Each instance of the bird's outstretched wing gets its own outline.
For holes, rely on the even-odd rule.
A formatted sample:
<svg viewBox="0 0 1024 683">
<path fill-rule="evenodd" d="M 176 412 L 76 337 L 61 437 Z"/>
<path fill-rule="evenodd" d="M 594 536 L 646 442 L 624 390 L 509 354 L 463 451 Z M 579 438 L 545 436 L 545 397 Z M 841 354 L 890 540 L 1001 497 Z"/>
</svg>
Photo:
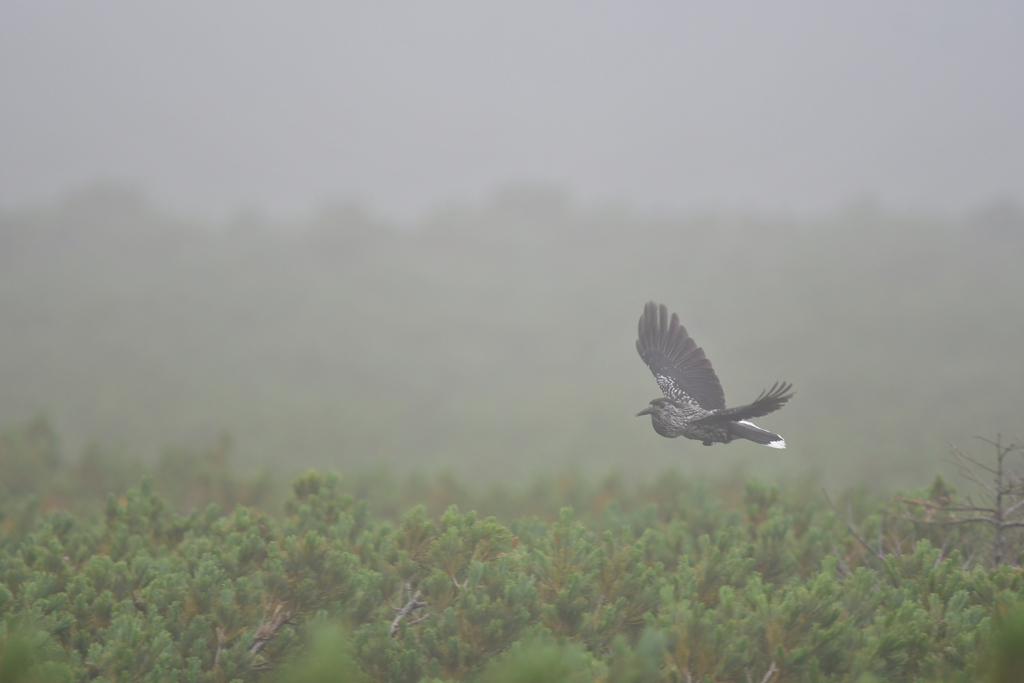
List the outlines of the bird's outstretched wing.
<svg viewBox="0 0 1024 683">
<path fill-rule="evenodd" d="M 654 375 L 664 395 L 673 400 L 693 400 L 706 410 L 725 409 L 724 392 L 709 360 L 679 323 L 678 316 L 673 314 L 669 320 L 667 308 L 652 301 L 646 304 L 638 326 L 637 350 Z"/>
<path fill-rule="evenodd" d="M 711 415 L 698 419 L 693 422 L 707 422 L 740 421 L 763 416 L 780 409 L 794 394 L 791 390 L 792 384 L 776 382 L 771 388 L 761 393 L 755 401 L 747 405 L 717 411 Z"/>
</svg>

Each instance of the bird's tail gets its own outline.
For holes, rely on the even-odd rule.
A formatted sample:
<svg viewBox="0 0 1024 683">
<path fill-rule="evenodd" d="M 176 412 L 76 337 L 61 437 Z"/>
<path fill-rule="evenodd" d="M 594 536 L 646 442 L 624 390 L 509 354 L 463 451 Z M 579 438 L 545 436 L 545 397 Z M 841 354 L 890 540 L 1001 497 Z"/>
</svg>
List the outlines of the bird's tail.
<svg viewBox="0 0 1024 683">
<path fill-rule="evenodd" d="M 766 445 L 770 447 L 783 449 L 786 447 L 785 440 L 779 435 L 760 428 L 749 422 L 744 420 L 729 423 L 729 427 L 730 435 L 736 438 L 744 438 L 759 444 Z"/>
</svg>

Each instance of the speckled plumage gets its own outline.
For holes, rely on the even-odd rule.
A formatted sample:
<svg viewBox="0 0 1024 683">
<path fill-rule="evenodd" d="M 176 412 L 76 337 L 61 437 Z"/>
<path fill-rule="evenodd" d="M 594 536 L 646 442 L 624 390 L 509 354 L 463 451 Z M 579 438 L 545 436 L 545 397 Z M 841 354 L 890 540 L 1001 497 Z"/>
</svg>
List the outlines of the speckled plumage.
<svg viewBox="0 0 1024 683">
<path fill-rule="evenodd" d="M 648 301 L 638 324 L 637 350 L 654 375 L 665 397 L 655 399 L 637 415 L 651 415 L 653 427 L 657 433 L 668 438 L 682 437 L 702 441 L 707 447 L 715 443 L 727 443 L 739 437 L 776 448 L 786 448 L 783 437 L 748 423 L 748 418 L 764 416 L 780 408 L 792 397 L 791 384 L 777 383 L 758 397 L 753 403 L 735 408 L 726 408 L 723 390 L 710 362 L 679 322 L 674 313 L 669 320 L 667 308 Z"/>
</svg>

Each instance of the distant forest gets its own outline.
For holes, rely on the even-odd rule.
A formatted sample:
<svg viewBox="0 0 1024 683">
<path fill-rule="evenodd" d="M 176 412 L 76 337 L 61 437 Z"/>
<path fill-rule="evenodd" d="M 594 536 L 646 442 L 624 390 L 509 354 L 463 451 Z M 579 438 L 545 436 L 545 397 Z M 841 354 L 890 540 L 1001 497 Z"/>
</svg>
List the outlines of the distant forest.
<svg viewBox="0 0 1024 683">
<path fill-rule="evenodd" d="M 82 192 L 53 205 L 0 212 L 0 427 L 21 423 L 42 411 L 61 436 L 62 457 L 75 460 L 89 445 L 155 460 L 167 447 L 206 448 L 228 433 L 236 465 L 349 470 L 452 471 L 471 481 L 526 477 L 540 470 L 568 468 L 648 477 L 669 467 L 718 474 L 741 464 L 752 473 L 784 477 L 817 472 L 826 483 L 865 481 L 880 487 L 925 485 L 942 466 L 951 442 L 967 445 L 974 434 L 1018 436 L 1024 431 L 1024 282 L 1024 212 L 1012 203 L 996 204 L 957 219 L 898 214 L 862 204 L 811 219 L 709 212 L 685 216 L 646 214 L 615 206 L 581 207 L 551 189 L 522 187 L 498 192 L 489 202 L 441 209 L 414 228 L 396 228 L 355 204 L 340 204 L 286 225 L 248 214 L 216 226 L 173 214 L 129 190 L 106 187 Z M 659 392 L 633 347 L 637 319 L 649 298 L 669 305 L 712 360 L 731 404 L 747 402 L 776 380 L 792 381 L 798 394 L 785 409 L 759 421 L 788 440 L 785 452 L 742 443 L 710 447 L 656 436 L 647 421 L 632 416 Z"/>
</svg>

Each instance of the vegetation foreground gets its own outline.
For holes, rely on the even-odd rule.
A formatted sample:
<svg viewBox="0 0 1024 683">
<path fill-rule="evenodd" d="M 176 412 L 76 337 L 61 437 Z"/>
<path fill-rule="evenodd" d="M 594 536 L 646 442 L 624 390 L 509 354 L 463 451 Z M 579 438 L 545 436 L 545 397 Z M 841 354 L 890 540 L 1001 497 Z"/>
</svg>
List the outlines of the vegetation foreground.
<svg viewBox="0 0 1024 683">
<path fill-rule="evenodd" d="M 155 490 L 151 478 L 121 496 L 111 495 L 100 520 L 59 510 L 38 516 L 25 506 L 4 516 L 0 544 L 0 609 L 3 644 L 0 678 L 5 681 L 419 681 L 423 680 L 652 681 L 973 681 L 989 673 L 1013 681 L 1013 656 L 1024 642 L 1018 605 L 1023 587 L 1019 543 L 1004 538 L 1001 565 L 988 560 L 992 537 L 969 525 L 930 525 L 961 499 L 939 480 L 919 498 L 890 499 L 864 511 L 864 496 L 846 495 L 852 517 L 840 517 L 821 494 L 797 485 L 782 490 L 751 480 L 732 491 L 667 475 L 631 498 L 602 500 L 603 514 L 585 524 L 567 507 L 552 521 L 526 516 L 503 523 L 452 507 L 434 520 L 418 505 L 396 523 L 372 517 L 369 503 L 343 492 L 339 477 L 311 472 L 296 481 L 282 516 L 241 505 L 226 514 L 215 504 L 181 517 Z"/>
</svg>

